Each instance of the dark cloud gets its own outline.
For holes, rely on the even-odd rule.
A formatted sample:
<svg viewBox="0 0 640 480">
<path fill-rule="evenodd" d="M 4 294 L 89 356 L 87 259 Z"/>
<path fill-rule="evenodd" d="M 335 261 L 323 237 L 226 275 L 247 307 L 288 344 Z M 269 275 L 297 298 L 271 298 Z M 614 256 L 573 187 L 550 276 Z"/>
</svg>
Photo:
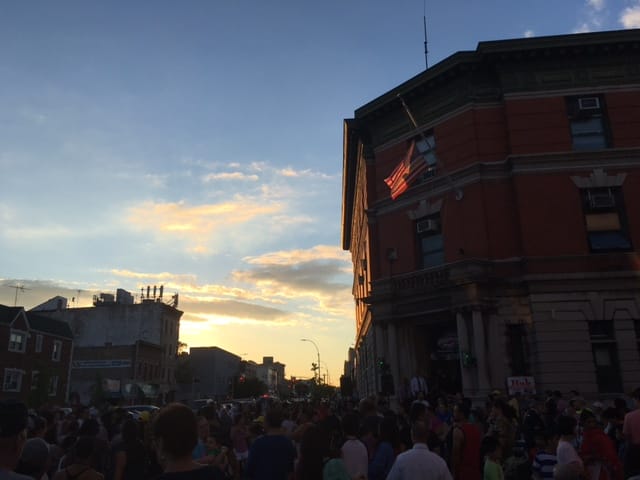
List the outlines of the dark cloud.
<svg viewBox="0 0 640 480">
<path fill-rule="evenodd" d="M 270 264 L 266 265 L 258 265 L 248 270 L 234 272 L 235 278 L 252 283 L 268 280 L 279 284 L 289 286 L 292 290 L 309 291 L 332 295 L 343 292 L 349 288 L 349 283 L 337 280 L 341 277 L 346 278 L 347 276 L 344 271 L 344 262 L 329 260 L 316 260 L 289 265 Z"/>
<path fill-rule="evenodd" d="M 180 309 L 193 315 L 216 315 L 246 319 L 275 321 L 287 317 L 292 314 L 286 311 L 253 303 L 249 303 L 231 300 L 196 301 L 182 300 L 180 304 Z"/>
<path fill-rule="evenodd" d="M 17 306 L 23 306 L 27 310 L 47 301 L 56 296 L 61 296 L 67 298 L 69 302 L 69 306 L 87 306 L 92 304 L 93 296 L 99 292 L 97 291 L 75 288 L 71 286 L 60 284 L 54 281 L 47 280 L 3 279 L 0 282 L 0 304 L 13 306 L 16 299 L 16 290 L 14 287 L 24 287 L 24 289 L 18 289 L 17 296 Z M 111 292 L 107 289 L 101 291 L 107 291 L 115 294 L 115 291 Z M 75 298 L 75 303 L 71 301 Z"/>
</svg>

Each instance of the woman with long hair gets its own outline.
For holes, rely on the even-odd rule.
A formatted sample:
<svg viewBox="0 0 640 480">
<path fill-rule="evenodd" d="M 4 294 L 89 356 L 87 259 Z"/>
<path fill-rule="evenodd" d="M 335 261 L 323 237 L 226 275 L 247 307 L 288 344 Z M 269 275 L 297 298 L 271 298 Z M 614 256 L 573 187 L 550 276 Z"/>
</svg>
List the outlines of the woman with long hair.
<svg viewBox="0 0 640 480">
<path fill-rule="evenodd" d="M 145 477 L 147 470 L 148 459 L 146 451 L 142 442 L 139 437 L 138 425 L 133 419 L 127 419 L 122 426 L 122 441 L 114 447 L 114 471 L 113 480 L 137 480 Z"/>
</svg>

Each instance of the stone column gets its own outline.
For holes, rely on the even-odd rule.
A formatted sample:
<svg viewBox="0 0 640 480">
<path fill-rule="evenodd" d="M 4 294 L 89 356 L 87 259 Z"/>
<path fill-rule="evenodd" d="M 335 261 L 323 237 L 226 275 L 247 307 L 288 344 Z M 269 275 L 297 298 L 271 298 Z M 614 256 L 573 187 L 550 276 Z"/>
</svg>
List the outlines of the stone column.
<svg viewBox="0 0 640 480">
<path fill-rule="evenodd" d="M 397 337 L 395 324 L 389 322 L 387 329 L 387 348 L 388 356 L 387 361 L 390 366 L 390 373 L 392 374 L 394 382 L 395 396 L 397 398 L 400 392 L 401 384 L 398 353 Z"/>
<path fill-rule="evenodd" d="M 487 354 L 485 343 L 485 331 L 481 310 L 473 310 L 472 315 L 472 319 L 474 335 L 474 349 L 477 362 L 478 382 L 478 395 L 484 396 L 490 392 L 491 387 L 488 374 L 489 360 Z"/>
<path fill-rule="evenodd" d="M 459 358 L 462 382 L 462 388 L 464 396 L 471 396 L 474 389 L 474 383 L 469 368 L 465 368 L 462 363 L 462 351 L 469 349 L 468 331 L 463 313 L 456 312 L 457 333 L 459 348 Z"/>
<path fill-rule="evenodd" d="M 386 350 L 385 333 L 384 328 L 379 324 L 374 327 L 375 337 L 375 342 L 373 362 L 374 391 L 373 394 L 378 393 L 381 389 L 380 377 L 379 372 L 377 366 L 377 362 L 378 358 L 382 357 L 386 357 L 387 349 Z"/>
</svg>

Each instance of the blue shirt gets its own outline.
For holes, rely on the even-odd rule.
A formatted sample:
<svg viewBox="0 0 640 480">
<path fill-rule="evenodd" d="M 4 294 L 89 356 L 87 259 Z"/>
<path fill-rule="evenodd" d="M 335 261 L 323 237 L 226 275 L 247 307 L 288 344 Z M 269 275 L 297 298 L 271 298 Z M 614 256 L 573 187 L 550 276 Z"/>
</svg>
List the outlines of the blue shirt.
<svg viewBox="0 0 640 480">
<path fill-rule="evenodd" d="M 294 469 L 294 462 L 296 454 L 295 448 L 290 439 L 283 435 L 271 435 L 267 434 L 254 440 L 249 450 L 247 470 L 249 478 L 255 480 L 286 480 L 290 474 Z"/>
</svg>

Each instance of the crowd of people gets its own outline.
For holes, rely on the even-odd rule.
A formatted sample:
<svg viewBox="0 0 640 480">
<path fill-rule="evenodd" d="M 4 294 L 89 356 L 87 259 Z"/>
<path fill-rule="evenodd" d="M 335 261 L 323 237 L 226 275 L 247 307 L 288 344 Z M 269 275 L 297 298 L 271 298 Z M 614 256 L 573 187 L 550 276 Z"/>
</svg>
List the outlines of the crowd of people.
<svg viewBox="0 0 640 480">
<path fill-rule="evenodd" d="M 575 390 L 566 397 L 560 392 L 548 392 L 543 396 L 506 396 L 496 390 L 480 406 L 459 395 L 418 395 L 401 405 L 390 405 L 384 397 L 353 400 L 336 399 L 321 401 L 226 404 L 209 404 L 196 411 L 181 403 L 172 403 L 155 412 L 143 412 L 136 415 L 118 407 L 28 410 L 22 403 L 8 400 L 0 402 L 0 480 L 184 480 L 407 480 L 526 480 L 533 479 L 640 480 L 640 388 L 633 393 L 634 406 L 623 399 L 588 403 Z"/>
</svg>

